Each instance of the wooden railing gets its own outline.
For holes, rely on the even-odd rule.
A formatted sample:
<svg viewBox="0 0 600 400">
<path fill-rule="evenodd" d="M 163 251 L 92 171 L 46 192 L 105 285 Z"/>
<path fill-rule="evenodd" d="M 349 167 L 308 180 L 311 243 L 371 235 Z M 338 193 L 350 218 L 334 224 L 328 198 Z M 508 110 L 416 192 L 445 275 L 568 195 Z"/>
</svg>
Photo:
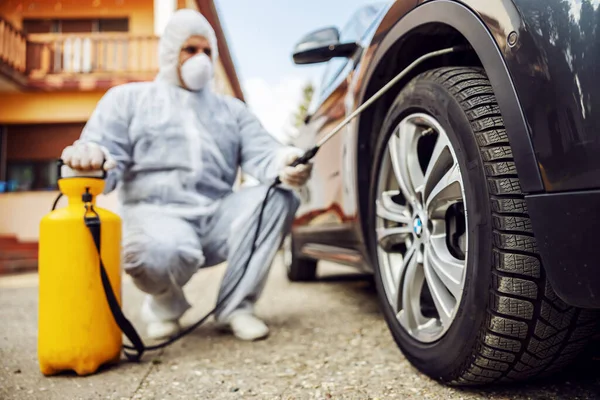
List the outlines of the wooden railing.
<svg viewBox="0 0 600 400">
<path fill-rule="evenodd" d="M 158 71 L 158 38 L 153 36 L 133 36 L 125 34 L 96 33 L 98 34 L 33 34 L 28 36 L 27 51 L 27 68 L 30 78 L 37 79 L 52 75 L 105 75 L 116 76 L 154 73 Z"/>
<path fill-rule="evenodd" d="M 24 73 L 26 69 L 26 55 L 27 41 L 25 36 L 22 32 L 18 30 L 7 21 L 0 17 L 0 62 L 4 63 L 18 72 Z"/>
</svg>

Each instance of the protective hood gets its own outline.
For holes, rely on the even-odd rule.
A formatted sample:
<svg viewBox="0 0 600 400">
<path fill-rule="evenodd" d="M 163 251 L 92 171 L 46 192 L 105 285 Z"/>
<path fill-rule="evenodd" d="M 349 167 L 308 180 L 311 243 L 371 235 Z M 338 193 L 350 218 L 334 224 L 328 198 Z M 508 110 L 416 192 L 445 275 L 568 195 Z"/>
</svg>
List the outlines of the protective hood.
<svg viewBox="0 0 600 400">
<path fill-rule="evenodd" d="M 203 36 L 209 40 L 212 48 L 212 55 L 211 60 L 214 66 L 218 57 L 218 53 L 216 36 L 214 30 L 204 16 L 197 11 L 190 9 L 180 9 L 175 12 L 170 19 L 159 41 L 159 72 L 157 79 L 176 85 L 181 86 L 177 73 L 179 54 L 182 46 L 187 39 L 191 36 L 198 35 Z"/>
</svg>

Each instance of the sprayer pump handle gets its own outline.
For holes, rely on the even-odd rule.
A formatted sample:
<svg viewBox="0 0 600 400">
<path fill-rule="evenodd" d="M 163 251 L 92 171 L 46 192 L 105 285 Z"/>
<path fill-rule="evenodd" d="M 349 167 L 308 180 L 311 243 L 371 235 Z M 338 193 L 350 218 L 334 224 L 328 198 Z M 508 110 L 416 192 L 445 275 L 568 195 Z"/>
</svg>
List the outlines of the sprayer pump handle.
<svg viewBox="0 0 600 400">
<path fill-rule="evenodd" d="M 81 177 L 94 178 L 98 178 L 102 179 L 106 178 L 106 172 L 104 168 L 97 170 L 81 171 L 73 169 L 66 164 L 64 162 L 62 159 L 58 159 L 57 162 L 58 171 L 58 175 L 59 179 L 66 178 Z M 104 167 L 105 160 L 103 164 Z"/>
</svg>

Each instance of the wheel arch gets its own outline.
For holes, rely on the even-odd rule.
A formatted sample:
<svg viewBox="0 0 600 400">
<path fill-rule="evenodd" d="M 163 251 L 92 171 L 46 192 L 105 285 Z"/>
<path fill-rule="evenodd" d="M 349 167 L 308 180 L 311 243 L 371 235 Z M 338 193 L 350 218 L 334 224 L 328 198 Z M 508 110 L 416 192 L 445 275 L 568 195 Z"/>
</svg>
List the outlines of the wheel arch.
<svg viewBox="0 0 600 400">
<path fill-rule="evenodd" d="M 479 66 L 484 68 L 492 84 L 506 127 L 522 186 L 532 193 L 544 190 L 525 118 L 509 71 L 496 41 L 483 21 L 466 6 L 450 0 L 435 0 L 416 7 L 396 23 L 379 42 L 373 43 L 374 49 L 370 59 L 358 74 L 361 84 L 356 103 L 361 104 L 401 71 L 420 56 L 433 51 L 457 45 L 469 45 L 470 51 L 451 54 L 429 60 L 416 68 L 384 96 L 379 99 L 377 104 L 361 114 L 358 124 L 356 139 L 356 191 L 361 235 L 365 236 L 372 230 L 367 221 L 370 189 L 370 168 L 373 163 L 373 150 L 387 111 L 397 95 L 414 77 L 427 70 L 447 66 Z"/>
</svg>

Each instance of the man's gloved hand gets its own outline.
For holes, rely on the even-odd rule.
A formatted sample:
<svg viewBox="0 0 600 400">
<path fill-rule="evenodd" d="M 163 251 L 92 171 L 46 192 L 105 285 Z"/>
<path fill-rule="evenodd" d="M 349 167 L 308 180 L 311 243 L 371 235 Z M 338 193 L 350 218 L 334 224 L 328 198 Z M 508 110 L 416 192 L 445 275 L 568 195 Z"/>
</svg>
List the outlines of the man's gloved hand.
<svg viewBox="0 0 600 400">
<path fill-rule="evenodd" d="M 62 153 L 61 158 L 64 164 L 75 170 L 84 171 L 91 171 L 104 169 L 105 171 L 113 168 L 117 165 L 113 158 L 98 145 L 94 143 L 82 143 L 76 142 L 72 145 L 65 148 Z"/>
<path fill-rule="evenodd" d="M 312 163 L 305 164 L 301 164 L 295 167 L 290 166 L 293 162 L 301 156 L 301 154 L 289 154 L 285 160 L 285 166 L 280 173 L 279 177 L 282 183 L 286 185 L 295 188 L 303 187 L 311 176 L 312 172 Z"/>
</svg>

